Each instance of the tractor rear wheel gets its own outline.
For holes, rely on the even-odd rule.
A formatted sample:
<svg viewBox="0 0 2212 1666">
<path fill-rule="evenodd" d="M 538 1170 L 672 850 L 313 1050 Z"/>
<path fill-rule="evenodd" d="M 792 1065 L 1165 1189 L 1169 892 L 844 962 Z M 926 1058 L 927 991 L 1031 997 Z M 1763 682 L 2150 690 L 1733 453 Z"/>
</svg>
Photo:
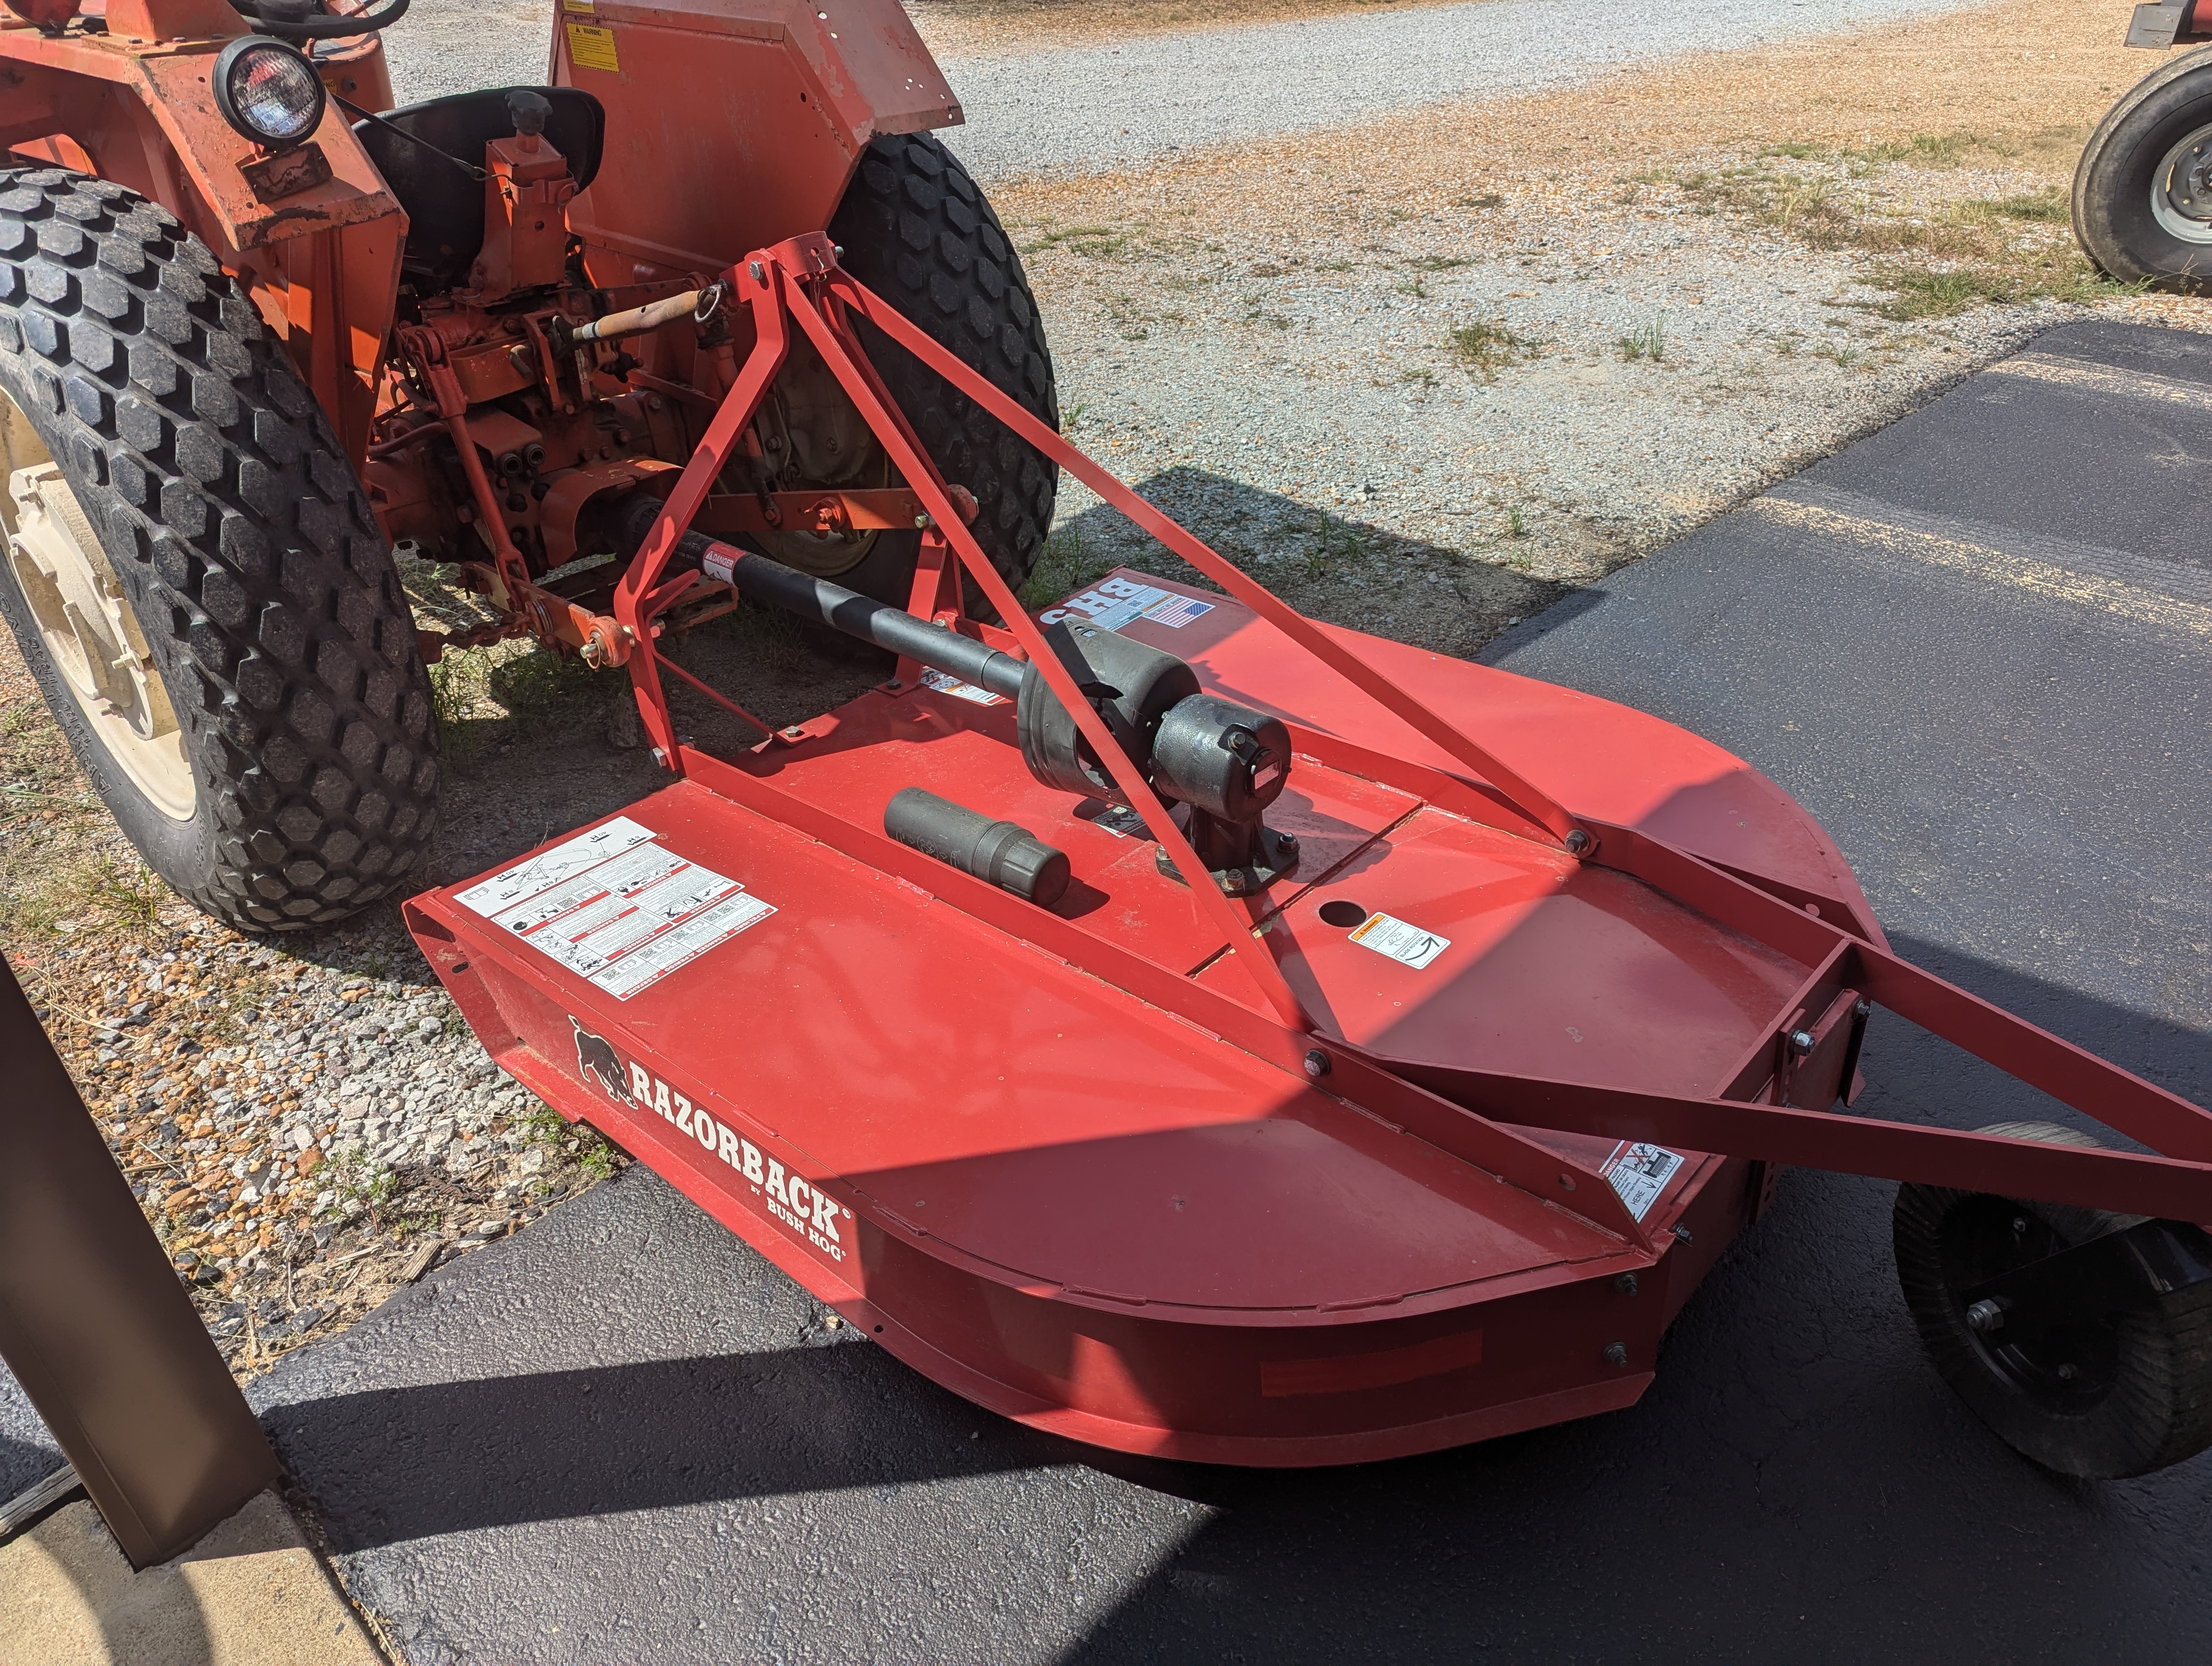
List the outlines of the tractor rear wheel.
<svg viewBox="0 0 2212 1666">
<path fill-rule="evenodd" d="M 2183 55 L 2161 66 L 2125 94 L 2096 127 L 2078 163 L 2072 194 L 2072 222 L 2078 242 L 2094 264 L 2113 278 L 2191 294 L 2212 293 L 2212 47 Z"/>
<path fill-rule="evenodd" d="M 392 560 L 343 450 L 285 350 L 209 250 L 164 209 L 115 184 L 64 170 L 0 170 L 0 528 L 7 536 L 0 606 L 64 735 L 127 836 L 173 890 L 206 911 L 249 931 L 332 921 L 388 892 L 420 863 L 435 827 L 439 745 L 427 674 Z"/>
<path fill-rule="evenodd" d="M 2079 1477 L 2115 1480 L 2162 1469 L 2212 1445 L 2212 1284 L 2192 1285 L 2112 1314 L 2052 1327 L 2021 1338 L 1977 1329 L 1961 1293 L 2013 1268 L 2136 1224 L 2135 1217 L 1909 1183 L 1899 1188 L 1893 1207 L 1893 1245 L 1899 1286 L 1938 1373 L 1994 1432 L 2024 1456 L 2054 1471 Z M 2074 1129 L 2038 1122 L 1993 1124 L 1979 1133 L 2087 1146 L 2100 1143 Z"/>
<path fill-rule="evenodd" d="M 983 194 L 956 157 L 932 134 L 878 137 L 870 145 L 828 229 L 848 271 L 1051 429 L 1060 426 L 1054 372 L 1039 313 L 1017 252 Z M 979 506 L 972 532 L 1000 574 L 1018 592 L 1036 562 L 1052 520 L 1058 468 L 908 354 L 864 324 L 862 343 L 892 395 L 946 479 L 971 491 Z M 919 546 L 919 532 L 879 533 L 864 557 L 836 577 L 843 586 L 897 605 L 906 604 Z M 969 605 L 981 609 L 981 593 L 969 586 Z"/>
</svg>

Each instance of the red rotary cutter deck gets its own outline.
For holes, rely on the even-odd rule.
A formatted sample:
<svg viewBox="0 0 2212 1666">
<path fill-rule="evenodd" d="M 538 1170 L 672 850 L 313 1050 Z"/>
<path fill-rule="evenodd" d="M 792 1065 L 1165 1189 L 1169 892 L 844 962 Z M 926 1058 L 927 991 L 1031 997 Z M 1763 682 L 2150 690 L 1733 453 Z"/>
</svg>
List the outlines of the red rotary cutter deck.
<svg viewBox="0 0 2212 1666">
<path fill-rule="evenodd" d="M 1895 958 L 1839 853 L 1801 807 L 1740 760 L 1640 712 L 1304 619 L 1133 494 L 844 274 L 818 236 L 757 252 L 726 276 L 754 329 L 745 367 L 629 567 L 596 652 L 629 663 L 648 731 L 678 780 L 602 824 L 409 906 L 416 937 L 496 1060 L 564 1116 L 591 1120 L 902 1360 L 990 1409 L 1084 1441 L 1144 1453 L 1243 1464 L 1316 1465 L 1411 1454 L 1630 1404 L 1650 1380 L 1662 1331 L 1788 1163 L 2186 1222 L 2212 1219 L 2212 1116 Z M 682 593 L 771 565 L 686 530 L 788 350 L 794 326 L 812 342 L 876 431 L 933 523 L 907 625 L 927 620 L 1019 697 L 904 660 L 895 681 L 728 757 L 682 743 L 667 710 L 653 620 Z M 1228 593 L 1125 573 L 1032 620 L 981 555 L 853 334 L 860 319 L 915 355 Z M 1067 657 L 1071 623 L 1174 656 L 1236 721 L 1219 732 L 1267 790 L 1268 883 L 1182 884 L 1222 865 L 1199 812 L 1172 813 L 1159 788 L 1174 773 L 1114 716 L 1115 685 Z M 1883 1005 L 2165 1156 L 1875 1122 L 1839 1113 L 1872 1006 Z M 1020 829 L 1066 858 L 1066 887 L 1047 906 L 886 836 L 886 805 L 915 787 Z M 1048 784 L 1025 758 L 1024 725 L 1054 714 L 1097 790 Z M 1010 628 L 960 617 L 963 569 Z"/>
</svg>

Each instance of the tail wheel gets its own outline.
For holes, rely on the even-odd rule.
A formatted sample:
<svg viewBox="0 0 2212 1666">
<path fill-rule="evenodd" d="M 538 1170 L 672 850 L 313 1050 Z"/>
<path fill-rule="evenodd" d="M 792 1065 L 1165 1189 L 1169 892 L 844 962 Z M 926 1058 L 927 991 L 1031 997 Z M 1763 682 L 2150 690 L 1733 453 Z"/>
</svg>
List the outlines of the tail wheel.
<svg viewBox="0 0 2212 1666">
<path fill-rule="evenodd" d="M 250 930 L 336 921 L 391 891 L 419 865 L 434 830 L 439 747 L 426 673 L 392 562 L 344 453 L 285 351 L 209 250 L 163 210 L 118 185 L 66 170 L 0 170 L 0 529 L 7 535 L 0 606 L 74 751 L 126 835 L 172 888 L 207 911 Z"/>
<path fill-rule="evenodd" d="M 2017 1268 L 2136 1224 L 2135 1217 L 1911 1184 L 1899 1187 L 1893 1210 L 1893 1248 L 1903 1293 L 1936 1371 L 1973 1411 L 2014 1450 L 2048 1468 L 2075 1476 L 2110 1479 L 2145 1474 L 2179 1462 L 2212 1444 L 2212 1285 L 2192 1285 L 2112 1313 L 2029 1329 L 1990 1323 L 1964 1293 Z M 2087 1146 L 2100 1143 L 2077 1131 L 2045 1122 L 1994 1124 L 1982 1133 Z"/>
<path fill-rule="evenodd" d="M 871 143 L 829 228 L 845 269 L 1050 428 L 1059 425 L 1053 367 L 1040 316 L 1017 252 L 987 200 L 957 160 L 931 134 L 880 137 Z M 889 390 L 944 477 L 973 493 L 979 508 L 971 531 L 999 573 L 1017 590 L 1033 569 L 1052 522 L 1058 468 L 871 326 L 861 325 L 864 345 Z M 799 350 L 778 383 L 784 428 L 766 436 L 790 487 L 893 484 L 879 447 L 811 349 Z M 765 550 L 793 565 L 896 605 L 907 602 L 920 544 L 918 532 L 884 532 L 841 538 L 786 533 Z M 984 605 L 971 587 L 969 606 Z"/>
<path fill-rule="evenodd" d="M 2128 93 L 2106 115 L 2089 139 L 2079 162 L 2073 187 L 2072 217 L 2075 235 L 2085 252 L 2101 271 L 2116 278 L 2193 294 L 2212 293 L 2212 47 L 2190 52 L 2163 65 Z"/>
</svg>

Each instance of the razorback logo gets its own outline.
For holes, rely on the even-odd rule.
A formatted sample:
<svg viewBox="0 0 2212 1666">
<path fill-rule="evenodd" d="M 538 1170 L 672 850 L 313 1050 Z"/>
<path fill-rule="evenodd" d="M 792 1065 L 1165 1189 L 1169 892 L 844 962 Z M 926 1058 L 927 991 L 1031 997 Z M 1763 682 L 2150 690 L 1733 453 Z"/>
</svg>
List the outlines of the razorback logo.
<svg viewBox="0 0 2212 1666">
<path fill-rule="evenodd" d="M 606 1039 L 587 1031 L 570 1015 L 576 1035 L 580 1073 L 598 1082 L 611 1099 L 635 1109 L 653 1111 L 735 1170 L 761 1195 L 769 1213 L 822 1253 L 841 1262 L 846 1257 L 838 1224 L 853 1217 L 851 1210 L 728 1128 L 635 1061 L 625 1063 Z"/>
<path fill-rule="evenodd" d="M 626 1104 L 630 1103 L 623 1067 L 613 1047 L 603 1037 L 583 1030 L 579 1021 L 570 1015 L 576 1047 L 580 1075 L 596 1078 L 609 1096 Z"/>
</svg>

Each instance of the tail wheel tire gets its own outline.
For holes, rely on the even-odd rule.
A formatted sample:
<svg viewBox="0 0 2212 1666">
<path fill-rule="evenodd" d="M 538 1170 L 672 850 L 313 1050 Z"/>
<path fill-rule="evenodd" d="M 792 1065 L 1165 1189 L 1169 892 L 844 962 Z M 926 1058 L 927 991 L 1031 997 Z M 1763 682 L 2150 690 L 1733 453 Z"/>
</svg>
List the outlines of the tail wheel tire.
<svg viewBox="0 0 2212 1666">
<path fill-rule="evenodd" d="M 209 250 L 163 209 L 114 184 L 64 170 L 0 170 L 0 529 L 8 536 L 0 606 L 71 747 L 126 835 L 173 890 L 206 911 L 249 930 L 282 929 L 337 920 L 392 891 L 420 865 L 436 826 L 438 742 L 427 674 L 391 556 L 343 450 L 285 350 Z"/>
<path fill-rule="evenodd" d="M 2103 119 L 2086 146 L 2075 175 L 2071 218 L 2077 240 L 2091 260 L 2111 277 L 2192 294 L 2212 293 L 2212 47 L 2177 57 L 2137 84 Z"/>
<path fill-rule="evenodd" d="M 870 145 L 829 228 L 846 270 L 1050 429 L 1060 426 L 1054 372 L 1039 312 L 1012 241 L 965 168 L 933 135 L 921 133 L 878 137 Z M 1058 483 L 1057 467 L 873 328 L 862 325 L 862 343 L 892 396 L 945 477 L 973 493 L 979 510 L 970 528 L 986 556 L 1011 587 L 1018 590 L 1036 565 L 1050 526 Z M 906 604 L 919 549 L 919 532 L 879 532 L 860 558 L 836 577 L 848 587 L 901 606 Z M 968 605 L 985 606 L 971 584 Z"/>
<path fill-rule="evenodd" d="M 2212 1285 L 2191 1286 L 2112 1315 L 2054 1328 L 2022 1343 L 1975 1330 L 1960 1293 L 2017 1266 L 2136 1224 L 2136 1217 L 1908 1183 L 1899 1189 L 1892 1219 L 1896 1265 L 1904 1296 L 1936 1371 L 1975 1414 L 2010 1445 L 2046 1468 L 2078 1477 L 2116 1480 L 2164 1468 L 2212 1445 Z M 2100 1143 L 2074 1129 L 2041 1122 L 2014 1122 L 1983 1128 L 1981 1133 L 2093 1147 Z"/>
</svg>

